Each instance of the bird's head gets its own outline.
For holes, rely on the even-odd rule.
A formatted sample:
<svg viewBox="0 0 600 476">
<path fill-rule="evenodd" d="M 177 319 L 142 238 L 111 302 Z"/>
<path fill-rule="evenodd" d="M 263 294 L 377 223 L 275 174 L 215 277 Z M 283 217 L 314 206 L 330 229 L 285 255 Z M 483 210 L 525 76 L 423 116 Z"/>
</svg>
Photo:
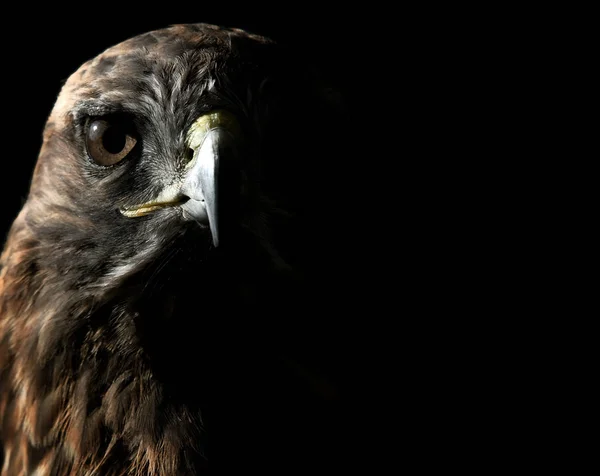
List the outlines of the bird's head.
<svg viewBox="0 0 600 476">
<path fill-rule="evenodd" d="M 276 267 L 285 267 L 286 256 L 276 244 L 277 224 L 323 205 L 312 193 L 310 179 L 318 175 L 319 160 L 325 150 L 320 133 L 332 127 L 322 105 L 328 101 L 307 68 L 285 55 L 271 40 L 238 30 L 217 29 L 206 24 L 177 26 L 141 35 L 111 48 L 84 64 L 66 81 L 45 128 L 43 145 L 35 170 L 31 188 L 22 216 L 39 241 L 37 245 L 53 251 L 44 255 L 73 286 L 112 289 L 142 269 L 155 269 L 170 261 L 181 264 L 199 263 L 210 255 L 243 249 L 248 257 L 246 245 Z M 284 239 L 294 232 L 282 231 Z"/>
<path fill-rule="evenodd" d="M 326 230 L 339 220 L 338 203 L 350 210 L 361 193 L 340 195 L 336 170 L 345 168 L 349 141 L 340 142 L 346 131 L 344 122 L 340 122 L 335 98 L 303 57 L 264 38 L 239 30 L 196 24 L 179 25 L 137 36 L 107 50 L 81 66 L 63 86 L 46 125 L 27 200 L 11 228 L 0 262 L 0 334 L 21 362 L 34 365 L 15 366 L 15 381 L 25 401 L 52 392 L 44 402 L 68 398 L 68 417 L 57 414 L 56 432 L 70 442 L 81 440 L 80 429 L 95 428 L 92 420 L 115 431 L 122 429 L 127 441 L 152 441 L 160 450 L 151 454 L 158 459 L 171 447 L 158 437 L 158 425 L 174 419 L 171 409 L 185 401 L 195 413 L 203 403 L 210 371 L 228 360 L 227 372 L 217 371 L 214 388 L 222 388 L 223 378 L 243 382 L 267 361 L 272 348 L 308 347 L 304 338 L 314 306 L 328 312 L 317 299 L 330 292 L 332 260 L 326 251 L 333 244 Z M 85 440 L 92 446 L 108 439 L 101 433 Z M 181 437 L 195 443 L 195 428 Z M 348 189 L 360 186 L 346 182 Z"/>
</svg>

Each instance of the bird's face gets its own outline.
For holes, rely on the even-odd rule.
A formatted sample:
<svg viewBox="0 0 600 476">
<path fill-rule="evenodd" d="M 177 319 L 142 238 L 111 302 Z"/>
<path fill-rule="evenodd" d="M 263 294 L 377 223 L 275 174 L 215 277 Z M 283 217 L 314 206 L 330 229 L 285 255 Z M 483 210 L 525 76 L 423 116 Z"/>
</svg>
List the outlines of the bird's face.
<svg viewBox="0 0 600 476">
<path fill-rule="evenodd" d="M 48 122 L 25 213 L 44 245 L 56 247 L 52 256 L 64 255 L 62 274 L 72 275 L 81 286 L 92 275 L 102 277 L 93 283 L 96 288 L 114 285 L 150 263 L 170 259 L 175 254 L 185 255 L 185 260 L 201 259 L 214 249 L 222 249 L 245 233 L 263 243 L 268 243 L 264 223 L 270 204 L 261 188 L 261 167 L 264 163 L 263 138 L 268 106 L 264 89 L 273 71 L 260 63 L 270 52 L 268 40 L 237 32 L 208 35 L 179 27 L 179 34 L 155 32 L 132 39 L 110 49 L 82 66 L 65 84 Z"/>
</svg>

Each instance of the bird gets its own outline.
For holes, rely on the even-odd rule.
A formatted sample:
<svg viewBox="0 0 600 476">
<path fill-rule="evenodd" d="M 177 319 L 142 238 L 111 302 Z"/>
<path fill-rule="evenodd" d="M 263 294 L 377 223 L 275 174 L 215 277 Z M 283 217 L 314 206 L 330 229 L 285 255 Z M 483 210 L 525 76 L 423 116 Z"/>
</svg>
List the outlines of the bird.
<svg viewBox="0 0 600 476">
<path fill-rule="evenodd" d="M 311 360 L 332 352 L 329 338 L 340 333 L 337 324 L 327 328 L 327 315 L 336 316 L 335 269 L 339 235 L 330 234 L 341 222 L 339 210 L 346 201 L 334 183 L 340 182 L 352 148 L 343 98 L 301 51 L 292 50 L 267 37 L 238 28 L 199 23 L 173 25 L 127 38 L 81 65 L 63 84 L 43 130 L 43 140 L 25 202 L 10 227 L 0 259 L 0 446 L 2 475 L 187 475 L 208 473 L 208 436 L 229 429 L 240 440 L 233 458 L 244 459 L 246 468 L 282 470 L 272 461 L 287 462 L 299 471 L 335 449 L 331 439 L 337 419 L 318 427 L 331 414 L 340 389 Z M 321 340 L 310 342 L 316 327 Z M 226 411 L 217 411 L 217 401 L 225 405 Z"/>
</svg>

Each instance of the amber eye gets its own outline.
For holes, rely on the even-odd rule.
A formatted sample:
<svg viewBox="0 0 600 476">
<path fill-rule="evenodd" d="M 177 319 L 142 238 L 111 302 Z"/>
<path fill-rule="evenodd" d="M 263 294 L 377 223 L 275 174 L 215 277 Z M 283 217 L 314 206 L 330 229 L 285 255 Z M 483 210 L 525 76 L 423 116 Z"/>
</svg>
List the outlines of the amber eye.
<svg viewBox="0 0 600 476">
<path fill-rule="evenodd" d="M 99 165 L 108 166 L 115 164 L 124 159 L 131 151 L 134 147 L 137 141 L 131 132 L 131 128 L 121 121 L 111 121 L 104 119 L 96 119 L 89 123 L 86 140 L 87 151 L 90 157 Z"/>
</svg>

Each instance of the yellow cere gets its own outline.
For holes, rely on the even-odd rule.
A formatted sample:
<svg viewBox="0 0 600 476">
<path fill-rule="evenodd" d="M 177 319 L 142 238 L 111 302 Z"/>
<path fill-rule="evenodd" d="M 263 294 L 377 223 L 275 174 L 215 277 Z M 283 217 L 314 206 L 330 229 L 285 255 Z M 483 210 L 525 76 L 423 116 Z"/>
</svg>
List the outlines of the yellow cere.
<svg viewBox="0 0 600 476">
<path fill-rule="evenodd" d="M 225 110 L 216 110 L 202 116 L 195 121 L 189 129 L 187 139 L 188 145 L 191 149 L 196 150 L 200 147 L 208 131 L 219 128 L 225 129 L 236 135 L 240 134 L 240 129 L 239 124 L 235 116 L 231 113 Z"/>
</svg>

